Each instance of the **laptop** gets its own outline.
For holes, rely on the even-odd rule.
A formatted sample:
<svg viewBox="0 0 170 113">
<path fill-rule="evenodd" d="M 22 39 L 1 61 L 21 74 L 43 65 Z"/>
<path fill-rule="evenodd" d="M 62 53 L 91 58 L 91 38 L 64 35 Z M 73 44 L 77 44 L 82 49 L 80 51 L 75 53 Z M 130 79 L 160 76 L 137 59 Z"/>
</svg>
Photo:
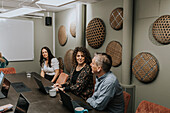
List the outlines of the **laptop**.
<svg viewBox="0 0 170 113">
<path fill-rule="evenodd" d="M 70 96 L 59 89 L 59 93 L 61 98 L 61 100 L 64 106 L 65 106 L 73 113 L 74 113 L 74 109 L 77 107 L 83 107 L 85 109 L 92 110 L 92 107 L 85 103 L 81 101 L 76 100 L 72 100 Z"/>
<path fill-rule="evenodd" d="M 4 74 L 1 70 L 0 77 L 0 84 L 1 86 L 4 76 Z"/>
<path fill-rule="evenodd" d="M 20 94 L 18 99 L 16 107 L 14 113 L 27 113 L 29 106 L 30 103 L 29 102 L 24 96 L 23 94 Z"/>
<path fill-rule="evenodd" d="M 10 86 L 10 82 L 5 78 L 4 79 L 1 90 L 0 95 L 0 99 L 7 98 Z"/>
<path fill-rule="evenodd" d="M 54 88 L 51 86 L 44 87 L 44 86 L 41 80 L 35 76 L 34 77 L 34 78 L 36 82 L 39 87 L 40 91 L 46 94 L 47 94 L 50 92 L 48 91 Z"/>
</svg>

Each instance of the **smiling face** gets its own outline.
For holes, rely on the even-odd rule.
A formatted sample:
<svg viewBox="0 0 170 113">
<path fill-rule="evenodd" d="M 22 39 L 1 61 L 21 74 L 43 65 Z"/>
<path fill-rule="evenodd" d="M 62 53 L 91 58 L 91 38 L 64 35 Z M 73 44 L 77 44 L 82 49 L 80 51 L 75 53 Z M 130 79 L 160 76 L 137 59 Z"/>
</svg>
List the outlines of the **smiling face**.
<svg viewBox="0 0 170 113">
<path fill-rule="evenodd" d="M 46 49 L 42 49 L 42 54 L 45 59 L 48 59 L 48 53 Z"/>
<path fill-rule="evenodd" d="M 79 65 L 83 65 L 85 62 L 85 57 L 83 53 L 84 52 L 77 52 L 76 59 L 76 60 L 78 64 Z"/>
</svg>

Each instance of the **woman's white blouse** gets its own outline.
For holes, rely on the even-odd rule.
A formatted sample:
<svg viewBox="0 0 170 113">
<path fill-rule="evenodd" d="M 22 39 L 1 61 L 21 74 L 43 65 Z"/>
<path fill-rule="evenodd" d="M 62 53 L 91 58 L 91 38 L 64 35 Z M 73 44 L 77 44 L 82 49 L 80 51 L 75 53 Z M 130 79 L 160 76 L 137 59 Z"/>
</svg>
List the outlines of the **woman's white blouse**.
<svg viewBox="0 0 170 113">
<path fill-rule="evenodd" d="M 55 75 L 55 70 L 58 69 L 59 69 L 59 63 L 57 59 L 58 58 L 52 58 L 51 61 L 51 67 L 48 66 L 50 65 L 46 66 L 44 61 L 43 66 L 41 69 L 42 70 L 48 75 L 52 75 L 51 76 Z"/>
</svg>

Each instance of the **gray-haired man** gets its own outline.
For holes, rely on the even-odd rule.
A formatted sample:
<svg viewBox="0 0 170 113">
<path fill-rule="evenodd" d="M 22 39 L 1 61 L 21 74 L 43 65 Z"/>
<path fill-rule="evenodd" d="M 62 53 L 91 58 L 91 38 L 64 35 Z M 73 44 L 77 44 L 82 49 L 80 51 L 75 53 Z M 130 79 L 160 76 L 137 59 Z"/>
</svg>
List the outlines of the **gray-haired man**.
<svg viewBox="0 0 170 113">
<path fill-rule="evenodd" d="M 97 53 L 99 54 L 95 54 L 94 59 L 93 57 L 91 65 L 92 69 L 92 72 L 96 77 L 95 91 L 94 92 L 92 96 L 93 97 L 88 98 L 87 101 L 92 107 L 98 110 L 104 110 L 113 113 L 124 113 L 124 101 L 122 88 L 119 83 L 118 79 L 116 77 L 110 70 L 110 69 L 112 65 L 112 60 L 110 56 L 105 53 Z"/>
</svg>

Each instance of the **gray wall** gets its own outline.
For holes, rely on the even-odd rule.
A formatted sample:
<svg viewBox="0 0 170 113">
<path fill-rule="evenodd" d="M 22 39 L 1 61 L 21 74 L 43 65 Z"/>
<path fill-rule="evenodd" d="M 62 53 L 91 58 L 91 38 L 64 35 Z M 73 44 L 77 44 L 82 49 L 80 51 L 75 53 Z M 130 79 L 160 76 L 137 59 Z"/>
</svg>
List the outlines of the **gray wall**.
<svg viewBox="0 0 170 113">
<path fill-rule="evenodd" d="M 169 66 L 170 62 L 168 59 L 170 57 L 170 53 L 168 53 L 169 48 L 170 50 L 170 45 L 166 45 L 162 46 L 162 45 L 155 43 L 157 42 L 153 40 L 151 29 L 153 23 L 158 17 L 162 15 L 169 14 L 170 10 L 169 6 L 170 2 L 169 0 L 134 0 L 135 2 L 135 10 L 134 8 L 135 14 L 134 18 L 133 39 L 133 54 L 132 58 L 134 58 L 138 53 L 143 52 L 148 52 L 154 55 L 157 59 L 159 63 L 159 72 L 158 76 L 156 80 L 148 84 L 144 84 L 140 82 L 132 75 L 132 83 L 136 85 L 135 101 L 135 105 L 136 109 L 138 105 L 142 100 L 147 100 L 164 106 L 170 108 L 169 100 L 170 96 L 170 92 L 169 88 L 168 88 L 170 84 L 168 81 L 170 78 L 169 74 L 168 76 L 169 71 L 168 64 Z M 95 52 L 105 52 L 108 43 L 113 40 L 120 41 L 118 42 L 122 43 L 122 38 L 123 32 L 122 30 L 118 31 L 113 30 L 110 25 L 109 22 L 110 12 L 111 14 L 112 10 L 118 7 L 123 7 L 123 0 L 105 0 L 100 2 L 92 4 L 87 4 L 87 10 L 86 27 L 90 21 L 91 20 L 96 17 L 100 18 L 104 21 L 106 28 L 106 38 L 104 44 L 98 49 L 94 49 L 89 46 L 87 42 L 86 41 L 86 46 L 90 52 L 92 57 Z M 77 9 L 71 9 L 56 13 L 56 56 L 58 57 L 62 55 L 63 59 L 65 54 L 68 49 L 73 49 L 76 47 L 75 43 L 77 38 L 73 38 L 70 34 L 69 30 L 69 26 L 72 20 L 75 20 L 76 16 L 75 11 Z M 65 46 L 60 46 L 58 42 L 58 30 L 60 25 L 65 25 L 65 26 L 67 30 L 68 40 Z M 122 67 L 121 65 L 118 67 L 112 67 L 112 69 L 111 69 L 121 82 L 121 71 Z"/>
<path fill-rule="evenodd" d="M 55 20 L 56 18 L 56 36 L 55 51 L 55 56 L 58 57 L 62 57 L 64 61 L 64 59 L 65 53 L 70 49 L 74 49 L 76 46 L 76 38 L 72 37 L 71 33 L 70 32 L 70 25 L 72 22 L 76 22 L 76 8 L 71 8 L 73 9 L 66 10 L 56 13 L 55 18 L 56 16 Z M 63 46 L 61 46 L 58 40 L 58 31 L 61 25 L 64 25 L 66 29 L 67 37 L 67 41 L 65 45 Z"/>
<path fill-rule="evenodd" d="M 86 45 L 87 49 L 91 52 L 92 57 L 95 52 L 104 52 L 106 51 L 106 47 L 110 41 L 114 41 L 112 40 L 119 41 L 121 44 L 122 40 L 122 30 L 117 31 L 112 29 L 109 23 L 109 19 L 111 11 L 118 7 L 123 7 L 122 0 L 105 0 L 98 3 L 91 4 L 87 4 L 87 13 L 86 22 L 87 26 L 91 19 L 95 18 L 96 17 L 100 18 L 104 21 L 106 28 L 106 36 L 104 44 L 98 49 L 94 49 L 89 46 L 87 42 L 86 41 Z M 74 49 L 76 46 L 76 41 L 77 39 L 71 36 L 70 31 L 70 24 L 72 21 L 76 21 L 76 8 L 71 8 L 73 9 L 70 9 L 56 13 L 56 45 L 55 56 L 57 57 L 61 56 L 64 60 L 64 56 L 66 52 L 70 49 Z M 58 32 L 59 28 L 62 24 L 63 25 L 66 27 L 67 37 L 68 38 L 67 43 L 63 46 L 60 45 L 58 39 Z M 112 67 L 112 70 L 114 73 L 118 78 L 121 82 L 121 65 L 118 67 Z M 103 10 L 104 9 L 106 10 Z"/>
<path fill-rule="evenodd" d="M 45 26 L 44 18 L 40 19 L 30 19 L 34 21 L 34 60 L 32 61 L 25 61 L 13 62 L 9 62 L 8 68 L 9 67 L 15 67 L 17 73 L 22 72 L 29 71 L 33 71 L 39 73 L 40 73 L 40 68 L 39 61 L 40 55 L 40 51 L 43 46 L 47 46 L 52 50 L 53 43 L 51 42 L 53 41 L 52 38 L 52 26 Z"/>
<path fill-rule="evenodd" d="M 156 80 L 151 83 L 147 84 L 144 84 L 140 82 L 133 76 L 133 82 L 136 86 L 136 108 L 140 102 L 140 101 L 145 100 L 151 101 L 164 106 L 170 108 L 170 92 L 169 88 L 170 84 L 169 80 L 170 80 L 169 72 L 169 68 L 170 60 L 169 61 L 170 55 L 169 51 L 170 49 L 170 45 L 157 45 L 154 41 L 150 41 L 153 40 L 152 31 L 151 32 L 152 25 L 156 19 L 160 16 L 165 15 L 170 15 L 170 6 L 169 8 L 170 1 L 168 0 L 135 0 L 135 17 L 134 30 L 133 49 L 133 57 L 135 57 L 138 53 L 143 52 L 148 52 L 150 53 L 156 57 L 159 63 L 159 73 L 156 79 Z"/>
<path fill-rule="evenodd" d="M 96 49 L 93 49 L 90 45 L 89 47 L 88 42 L 86 42 L 86 46 L 87 48 L 90 52 L 92 56 L 93 56 L 95 52 L 106 52 L 106 48 L 109 43 L 110 42 L 114 40 L 115 41 L 117 41 L 121 43 L 122 45 L 122 34 L 123 36 L 122 30 L 117 31 L 111 28 L 109 21 L 110 15 L 113 10 L 118 7 L 123 7 L 123 3 L 122 0 L 106 0 L 96 3 L 92 4 L 88 4 L 87 7 L 87 23 L 86 27 L 90 21 L 94 18 L 98 18 L 102 19 L 105 24 L 106 30 L 106 35 L 105 40 L 103 44 L 100 48 Z M 121 70 L 122 66 L 121 65 L 118 67 L 112 67 L 112 69 L 111 69 L 116 76 L 118 77 L 119 81 L 121 81 Z"/>
</svg>

